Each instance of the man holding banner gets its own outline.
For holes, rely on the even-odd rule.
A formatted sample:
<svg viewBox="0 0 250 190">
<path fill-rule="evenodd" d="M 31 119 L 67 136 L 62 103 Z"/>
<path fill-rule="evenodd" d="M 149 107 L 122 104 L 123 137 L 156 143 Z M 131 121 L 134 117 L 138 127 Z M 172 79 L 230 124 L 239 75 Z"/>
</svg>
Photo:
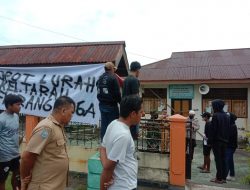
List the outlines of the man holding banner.
<svg viewBox="0 0 250 190">
<path fill-rule="evenodd" d="M 116 70 L 116 69 L 115 65 L 111 62 L 107 62 L 106 64 L 105 62 L 105 73 L 101 75 L 97 82 L 96 87 L 97 85 L 97 98 L 99 101 L 99 107 L 101 114 L 101 140 L 102 140 L 105 134 L 108 125 L 114 120 L 119 118 L 119 114 L 118 103 L 120 103 L 121 99 L 121 95 L 119 86 L 118 81 L 115 75 L 114 74 Z"/>
</svg>

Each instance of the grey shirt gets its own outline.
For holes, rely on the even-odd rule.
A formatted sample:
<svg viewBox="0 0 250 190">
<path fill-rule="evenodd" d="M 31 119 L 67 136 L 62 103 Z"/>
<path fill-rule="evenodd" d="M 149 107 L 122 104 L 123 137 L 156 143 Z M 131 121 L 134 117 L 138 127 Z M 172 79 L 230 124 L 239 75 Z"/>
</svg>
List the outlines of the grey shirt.
<svg viewBox="0 0 250 190">
<path fill-rule="evenodd" d="M 0 114 L 0 162 L 6 162 L 18 157 L 19 155 L 19 118 L 17 114 L 8 114 L 8 113 L 4 111 L 4 112 Z"/>
</svg>

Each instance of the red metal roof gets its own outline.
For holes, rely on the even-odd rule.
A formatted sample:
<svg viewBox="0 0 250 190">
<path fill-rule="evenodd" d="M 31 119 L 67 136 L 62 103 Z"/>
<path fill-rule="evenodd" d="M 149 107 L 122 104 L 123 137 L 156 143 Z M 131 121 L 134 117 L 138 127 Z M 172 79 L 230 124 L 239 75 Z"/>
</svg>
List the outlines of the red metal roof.
<svg viewBox="0 0 250 190">
<path fill-rule="evenodd" d="M 248 49 L 215 50 L 211 51 L 185 52 L 178 52 L 172 54 L 171 58 L 143 66 L 141 70 L 139 79 L 143 82 L 166 81 L 192 81 L 197 80 L 201 81 L 218 80 L 246 80 L 250 79 L 250 48 Z"/>
<path fill-rule="evenodd" d="M 114 42 L 100 42 L 78 43 L 50 44 L 38 45 L 24 45 L 4 46 L 0 46 L 0 66 L 9 66 L 32 65 L 36 65 L 59 64 L 64 64 L 97 63 L 101 63 L 109 61 L 116 61 L 118 57 L 122 55 L 125 50 L 125 41 L 118 41 Z"/>
</svg>

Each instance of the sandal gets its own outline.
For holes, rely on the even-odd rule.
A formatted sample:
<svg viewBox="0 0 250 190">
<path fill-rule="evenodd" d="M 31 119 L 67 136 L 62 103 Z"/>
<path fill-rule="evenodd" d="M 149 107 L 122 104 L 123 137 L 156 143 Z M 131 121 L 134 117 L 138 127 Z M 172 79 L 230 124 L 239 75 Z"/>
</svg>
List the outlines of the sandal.
<svg viewBox="0 0 250 190">
<path fill-rule="evenodd" d="M 224 183 L 223 180 L 219 180 L 215 178 L 209 181 L 212 182 L 220 184 L 223 184 Z"/>
</svg>

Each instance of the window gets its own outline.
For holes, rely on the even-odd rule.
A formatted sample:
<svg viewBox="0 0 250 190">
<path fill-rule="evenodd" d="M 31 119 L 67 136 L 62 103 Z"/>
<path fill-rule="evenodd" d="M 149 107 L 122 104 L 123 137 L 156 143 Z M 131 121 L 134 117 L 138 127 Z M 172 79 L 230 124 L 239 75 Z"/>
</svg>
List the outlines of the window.
<svg viewBox="0 0 250 190">
<path fill-rule="evenodd" d="M 236 117 L 240 117 L 244 118 L 247 117 L 247 100 L 232 100 L 232 111 L 230 111 L 234 113 L 238 116 Z"/>
<path fill-rule="evenodd" d="M 167 89 L 159 88 L 145 88 L 144 91 L 142 98 L 143 98 L 143 104 L 144 112 L 146 113 L 150 113 L 152 111 L 158 111 L 158 109 L 162 109 L 167 107 L 167 103 L 166 99 L 167 93 Z"/>
<path fill-rule="evenodd" d="M 246 118 L 247 116 L 247 111 L 248 107 L 247 102 L 247 89 L 245 88 L 236 88 L 232 89 L 226 88 L 211 88 L 208 94 L 202 96 L 202 110 L 205 111 L 212 112 L 212 108 L 211 104 L 212 100 L 216 99 L 220 99 L 224 100 L 225 104 L 224 109 L 225 112 L 230 112 L 234 113 L 237 117 L 242 118 Z"/>
</svg>

